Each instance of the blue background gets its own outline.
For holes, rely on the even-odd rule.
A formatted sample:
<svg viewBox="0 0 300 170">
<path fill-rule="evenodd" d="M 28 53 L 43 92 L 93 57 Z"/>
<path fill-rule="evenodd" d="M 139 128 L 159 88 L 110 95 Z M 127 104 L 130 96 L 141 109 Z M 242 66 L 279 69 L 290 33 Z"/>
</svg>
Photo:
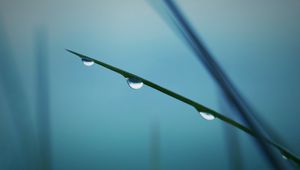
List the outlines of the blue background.
<svg viewBox="0 0 300 170">
<path fill-rule="evenodd" d="M 220 111 L 220 98 L 218 88 L 211 77 L 186 44 L 160 16 L 146 0 L 88 0 L 84 1 L 74 0 L 1 0 L 0 5 L 1 48 L 8 50 L 20 75 L 20 83 L 24 90 L 30 112 L 29 116 L 33 129 L 37 129 L 35 116 L 36 100 L 36 36 L 40 29 L 47 34 L 47 51 L 49 71 L 51 139 L 52 168 L 57 170 L 78 169 L 150 169 L 150 156 L 151 126 L 155 121 L 159 121 L 160 129 L 160 169 L 229 169 L 228 157 L 232 153 L 227 147 L 224 130 L 224 123 L 218 120 L 205 122 L 193 108 L 148 87 L 137 90 L 130 89 L 124 78 L 106 69 L 97 66 L 85 67 L 78 58 L 64 50 L 67 48 L 90 56 L 136 74 L 212 108 Z M 300 68 L 300 0 L 255 0 L 251 1 L 233 0 L 177 0 L 178 4 L 212 53 L 248 101 L 285 141 L 288 148 L 300 156 L 300 136 L 299 132 Z M 10 167 L 4 163 L 10 161 L 23 166 L 13 154 L 18 154 L 15 130 L 9 118 L 10 113 L 4 91 L 0 85 L 1 121 L 1 147 L 0 160 L 4 169 Z M 245 169 L 268 169 L 268 165 L 254 144 L 252 138 L 239 131 L 239 134 Z M 8 93 L 15 93 L 12 86 Z M 2 53 L 0 57 L 8 57 Z"/>
</svg>

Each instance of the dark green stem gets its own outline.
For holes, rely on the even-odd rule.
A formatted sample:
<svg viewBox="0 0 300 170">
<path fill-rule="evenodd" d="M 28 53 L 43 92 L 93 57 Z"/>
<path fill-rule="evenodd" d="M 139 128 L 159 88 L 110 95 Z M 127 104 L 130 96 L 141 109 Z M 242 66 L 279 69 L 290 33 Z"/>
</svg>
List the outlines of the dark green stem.
<svg viewBox="0 0 300 170">
<path fill-rule="evenodd" d="M 170 96 L 191 106 L 195 108 L 196 110 L 214 115 L 217 118 L 235 127 L 256 138 L 258 138 L 258 136 L 255 132 L 241 124 L 217 112 L 188 98 L 169 90 L 154 83 L 150 81 L 136 75 L 120 69 L 118 68 L 95 59 L 78 53 L 70 50 L 67 50 L 67 51 L 76 55 L 82 59 L 87 59 L 95 62 L 95 63 L 115 72 L 120 74 L 125 77 L 134 77 L 140 79 L 144 84 L 165 94 Z M 265 137 L 263 137 L 264 142 L 265 142 L 271 145 L 276 148 L 288 159 L 294 161 L 299 167 L 300 165 L 300 159 L 295 155 L 289 151 L 285 148 Z"/>
</svg>

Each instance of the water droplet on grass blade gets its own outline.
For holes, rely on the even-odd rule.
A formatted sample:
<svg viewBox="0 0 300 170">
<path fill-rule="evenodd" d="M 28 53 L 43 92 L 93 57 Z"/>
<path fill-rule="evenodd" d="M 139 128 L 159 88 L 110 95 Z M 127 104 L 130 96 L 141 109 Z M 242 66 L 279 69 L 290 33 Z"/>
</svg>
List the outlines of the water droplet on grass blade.
<svg viewBox="0 0 300 170">
<path fill-rule="evenodd" d="M 90 59 L 86 58 L 82 58 L 82 61 L 85 66 L 92 66 L 94 63 L 94 61 Z"/>
<path fill-rule="evenodd" d="M 215 116 L 211 114 L 203 112 L 199 112 L 202 117 L 206 120 L 214 120 L 215 118 Z"/>
<path fill-rule="evenodd" d="M 135 89 L 139 89 L 143 87 L 143 83 L 141 79 L 134 77 L 129 77 L 131 78 L 127 78 L 127 82 L 130 87 L 130 88 Z"/>
<path fill-rule="evenodd" d="M 282 158 L 286 160 L 288 159 L 286 155 L 282 153 L 281 154 Z"/>
</svg>

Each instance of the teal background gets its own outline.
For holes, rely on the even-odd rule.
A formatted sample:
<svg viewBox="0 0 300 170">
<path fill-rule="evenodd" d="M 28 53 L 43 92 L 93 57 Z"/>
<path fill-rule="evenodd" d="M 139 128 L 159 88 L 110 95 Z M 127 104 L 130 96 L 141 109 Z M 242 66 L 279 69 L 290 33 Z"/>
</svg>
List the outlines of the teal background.
<svg viewBox="0 0 300 170">
<path fill-rule="evenodd" d="M 214 109 L 220 110 L 220 96 L 216 85 L 206 70 L 182 39 L 165 22 L 147 1 L 139 0 L 88 0 L 84 1 L 74 0 L 0 0 L 0 47 L 10 51 L 12 59 L 20 75 L 20 83 L 24 90 L 30 112 L 29 117 L 34 129 L 39 129 L 36 125 L 36 68 L 36 33 L 42 30 L 46 33 L 49 79 L 52 168 L 57 170 L 80 169 L 150 169 L 150 158 L 151 125 L 155 120 L 160 122 L 160 169 L 229 169 L 228 157 L 230 153 L 225 142 L 224 123 L 218 120 L 212 121 L 204 121 L 194 109 L 176 100 L 147 87 L 137 90 L 130 89 L 124 78 L 110 71 L 95 65 L 91 67 L 84 67 L 79 59 L 66 52 L 66 48 L 85 54 L 136 74 L 201 103 Z M 248 101 L 285 141 L 287 147 L 300 156 L 299 114 L 300 86 L 300 23 L 300 1 L 296 0 L 256 0 L 252 1 L 232 0 L 180 0 L 176 1 L 207 46 Z M 4 92 L 0 82 L 1 119 L 0 136 L 1 144 L 0 167 L 8 168 L 7 161 L 15 162 L 17 169 L 23 165 L 14 157 L 12 150 L 18 153 L 15 131 L 9 118 L 10 114 Z M 268 165 L 254 144 L 252 138 L 239 132 L 245 169 L 268 169 Z M 5 66 L 4 60 L 8 55 L 1 50 L 1 67 Z M 8 93 L 14 93 L 15 89 L 11 86 Z M 17 99 L 15 102 L 25 102 Z M 7 70 L 1 69 L 3 74 Z"/>
</svg>

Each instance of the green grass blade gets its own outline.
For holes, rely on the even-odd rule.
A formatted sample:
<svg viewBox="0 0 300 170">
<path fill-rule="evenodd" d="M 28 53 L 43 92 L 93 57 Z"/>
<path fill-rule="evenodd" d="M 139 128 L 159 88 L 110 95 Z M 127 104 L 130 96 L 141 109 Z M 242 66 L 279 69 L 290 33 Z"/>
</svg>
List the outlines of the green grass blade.
<svg viewBox="0 0 300 170">
<path fill-rule="evenodd" d="M 95 59 L 79 53 L 66 49 L 69 52 L 76 55 L 77 56 L 81 59 L 87 59 L 93 61 L 97 64 L 106 68 L 110 70 L 120 74 L 126 78 L 131 77 L 139 78 L 146 85 L 167 95 L 187 104 L 195 108 L 196 110 L 214 115 L 217 118 L 235 127 L 256 138 L 258 138 L 257 134 L 253 131 L 247 127 L 215 111 L 188 98 L 165 88 L 154 83 L 141 77 L 118 68 Z M 287 159 L 294 161 L 299 167 L 300 165 L 300 160 L 297 156 L 278 144 L 269 139 L 265 137 L 262 139 L 267 143 L 278 149 Z"/>
<path fill-rule="evenodd" d="M 195 54 L 200 61 L 204 65 L 220 87 L 231 104 L 237 110 L 239 115 L 244 121 L 249 128 L 257 134 L 257 138 L 256 143 L 264 155 L 270 166 L 277 170 L 283 169 L 283 165 L 276 155 L 263 141 L 264 136 L 262 130 L 260 129 L 252 118 L 255 113 L 253 110 L 244 99 L 223 70 L 210 52 L 206 47 L 206 46 L 196 33 L 196 32 L 177 4 L 172 0 L 162 0 L 161 6 L 157 6 L 162 10 L 157 9 L 163 14 L 166 14 L 164 18 L 171 27 L 175 28 L 174 30 L 180 34 L 180 35 Z"/>
</svg>

